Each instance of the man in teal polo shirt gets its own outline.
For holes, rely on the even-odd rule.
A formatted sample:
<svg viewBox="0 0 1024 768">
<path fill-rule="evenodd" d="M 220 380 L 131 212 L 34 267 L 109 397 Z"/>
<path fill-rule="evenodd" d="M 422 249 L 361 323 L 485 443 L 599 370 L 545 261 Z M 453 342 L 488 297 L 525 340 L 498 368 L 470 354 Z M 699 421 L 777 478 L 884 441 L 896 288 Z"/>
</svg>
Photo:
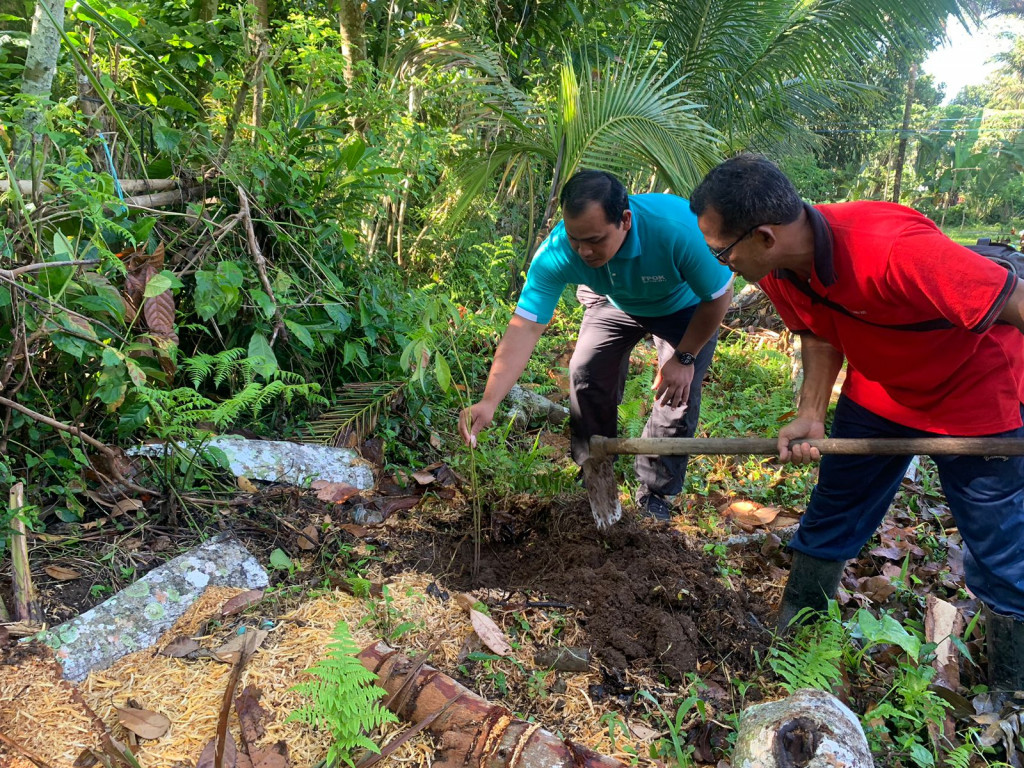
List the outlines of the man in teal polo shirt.
<svg viewBox="0 0 1024 768">
<path fill-rule="evenodd" d="M 468 444 L 491 422 L 498 405 L 521 375 L 567 284 L 578 284 L 577 297 L 585 308 L 576 348 L 570 363 L 572 456 L 581 466 L 588 457 L 591 435 L 616 436 L 618 406 L 622 399 L 631 349 L 649 333 L 654 335 L 660 367 L 654 382 L 655 400 L 643 437 L 691 437 L 696 430 L 703 378 L 712 357 L 719 327 L 732 297 L 732 273 L 712 256 L 685 199 L 669 194 L 628 195 L 620 182 L 607 172 L 588 170 L 573 175 L 560 192 L 563 218 L 535 254 L 516 309 L 496 352 L 482 399 L 462 412 L 459 430 Z M 663 521 L 671 518 L 670 497 L 681 491 L 688 457 L 638 456 L 635 464 L 639 483 L 637 503 L 645 513 Z"/>
</svg>

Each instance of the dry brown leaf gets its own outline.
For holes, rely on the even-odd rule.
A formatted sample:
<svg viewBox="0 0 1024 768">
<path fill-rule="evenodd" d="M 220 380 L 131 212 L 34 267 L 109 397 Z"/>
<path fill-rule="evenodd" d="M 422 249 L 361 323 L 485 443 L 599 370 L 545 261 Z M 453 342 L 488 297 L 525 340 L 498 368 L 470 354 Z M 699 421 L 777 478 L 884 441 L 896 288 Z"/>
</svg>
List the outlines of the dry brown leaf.
<svg viewBox="0 0 1024 768">
<path fill-rule="evenodd" d="M 471 621 L 475 631 L 482 641 L 491 651 L 500 656 L 506 656 L 511 654 L 513 650 L 503 632 L 490 617 L 475 609 L 470 609 Z"/>
<path fill-rule="evenodd" d="M 248 656 L 261 646 L 269 633 L 267 630 L 258 630 L 248 629 L 244 633 L 236 636 L 214 651 L 215 658 L 226 663 L 235 664 L 244 650 Z"/>
<path fill-rule="evenodd" d="M 143 508 L 144 504 L 141 500 L 124 498 L 115 502 L 112 506 L 110 514 L 112 517 L 127 513 L 136 511 Z"/>
<path fill-rule="evenodd" d="M 436 479 L 432 472 L 425 470 L 420 470 L 413 473 L 413 478 L 421 485 L 428 485 L 434 483 Z"/>
<path fill-rule="evenodd" d="M 860 581 L 857 591 L 864 595 L 874 602 L 879 603 L 883 602 L 896 591 L 896 587 L 887 576 L 880 575 L 865 578 Z"/>
<path fill-rule="evenodd" d="M 194 639 L 187 637 L 181 636 L 173 639 L 157 653 L 161 655 L 173 658 L 183 658 L 200 649 L 200 645 Z"/>
<path fill-rule="evenodd" d="M 320 480 L 311 483 L 312 489 L 317 491 L 317 498 L 325 502 L 340 504 L 346 501 L 359 493 L 358 489 L 351 485 L 346 483 L 337 483 Z"/>
<path fill-rule="evenodd" d="M 357 538 L 364 538 L 370 534 L 369 529 L 362 525 L 346 523 L 339 526 L 342 530 L 347 532 L 351 535 Z"/>
<path fill-rule="evenodd" d="M 236 745 L 230 732 L 227 731 L 224 746 L 224 754 L 221 768 L 241 768 L 238 764 L 238 754 Z M 204 748 L 199 758 L 196 768 L 214 768 L 215 764 L 217 739 L 213 738 Z"/>
<path fill-rule="evenodd" d="M 309 524 L 301 530 L 302 535 L 298 536 L 297 541 L 297 546 L 301 549 L 307 551 L 315 549 L 319 543 L 319 536 L 317 528 L 313 524 Z"/>
<path fill-rule="evenodd" d="M 253 768 L 288 768 L 289 764 L 287 753 L 287 746 L 284 741 L 278 741 L 273 746 L 252 750 L 250 755 Z"/>
<path fill-rule="evenodd" d="M 259 702 L 261 690 L 249 684 L 235 699 L 234 705 L 240 724 L 243 745 L 247 748 L 255 764 L 257 762 L 253 753 L 253 745 L 266 734 L 262 722 L 266 714 Z"/>
<path fill-rule="evenodd" d="M 936 643 L 934 659 L 932 663 L 936 671 L 934 682 L 953 691 L 957 690 L 960 680 L 957 650 L 949 638 L 959 635 L 963 627 L 963 617 L 959 608 L 930 594 L 926 597 L 925 630 L 925 640 L 929 643 Z"/>
<path fill-rule="evenodd" d="M 73 569 L 62 566 L 49 565 L 44 567 L 44 571 L 53 579 L 61 581 L 67 581 L 80 578 L 83 575 Z"/>
<path fill-rule="evenodd" d="M 152 296 L 144 301 L 143 308 L 143 314 L 146 325 L 151 334 L 173 340 L 177 344 L 177 336 L 174 331 L 175 303 L 172 290 L 168 289 L 158 295 Z"/>
<path fill-rule="evenodd" d="M 753 527 L 766 526 L 772 523 L 778 516 L 780 511 L 777 507 L 763 506 L 754 509 L 748 512 L 738 512 L 732 517 L 737 523 Z"/>
<path fill-rule="evenodd" d="M 78 756 L 72 765 L 72 768 L 90 768 L 100 762 L 100 755 L 90 747 L 86 747 Z"/>
<path fill-rule="evenodd" d="M 723 505 L 718 509 L 719 513 L 726 517 L 735 517 L 750 514 L 757 510 L 760 506 L 758 503 L 747 500 L 736 500 Z"/>
<path fill-rule="evenodd" d="M 170 720 L 164 715 L 153 711 L 129 707 L 125 708 L 115 707 L 119 723 L 128 730 L 143 739 L 157 739 L 164 735 L 170 726 Z"/>
<path fill-rule="evenodd" d="M 245 493 L 249 493 L 254 494 L 258 493 L 258 488 L 249 478 L 242 476 L 236 477 L 236 483 L 239 489 Z"/>
<path fill-rule="evenodd" d="M 662 732 L 638 723 L 629 723 L 628 727 L 634 737 L 641 741 L 649 741 L 658 738 L 662 735 Z"/>
<path fill-rule="evenodd" d="M 774 530 L 789 527 L 798 524 L 801 519 L 787 515 L 778 515 L 770 526 Z"/>
<path fill-rule="evenodd" d="M 421 500 L 421 496 L 405 496 L 387 499 L 383 504 L 381 510 L 382 514 L 386 518 L 395 512 L 402 510 L 410 509 L 416 506 Z"/>
<path fill-rule="evenodd" d="M 226 601 L 221 608 L 221 615 L 225 617 L 239 613 L 262 600 L 264 596 L 264 590 L 260 589 L 253 589 L 239 594 Z"/>
</svg>

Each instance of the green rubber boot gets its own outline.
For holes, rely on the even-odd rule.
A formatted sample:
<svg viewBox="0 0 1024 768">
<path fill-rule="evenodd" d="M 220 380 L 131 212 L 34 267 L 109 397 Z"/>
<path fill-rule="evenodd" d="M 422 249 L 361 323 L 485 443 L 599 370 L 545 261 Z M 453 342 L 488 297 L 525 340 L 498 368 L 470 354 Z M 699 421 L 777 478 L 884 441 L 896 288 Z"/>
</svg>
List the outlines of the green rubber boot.
<svg viewBox="0 0 1024 768">
<path fill-rule="evenodd" d="M 1009 691 L 1017 691 L 1024 690 L 1024 621 L 1000 614 L 985 606 L 984 611 L 985 616 L 989 673 L 989 685 L 992 690 Z"/>
<path fill-rule="evenodd" d="M 824 560 L 796 551 L 793 557 L 789 577 L 783 595 L 776 626 L 777 632 L 781 634 L 787 632 L 792 621 L 801 610 L 808 608 L 821 612 L 825 612 L 829 600 L 835 596 L 845 565 L 845 561 Z"/>
</svg>

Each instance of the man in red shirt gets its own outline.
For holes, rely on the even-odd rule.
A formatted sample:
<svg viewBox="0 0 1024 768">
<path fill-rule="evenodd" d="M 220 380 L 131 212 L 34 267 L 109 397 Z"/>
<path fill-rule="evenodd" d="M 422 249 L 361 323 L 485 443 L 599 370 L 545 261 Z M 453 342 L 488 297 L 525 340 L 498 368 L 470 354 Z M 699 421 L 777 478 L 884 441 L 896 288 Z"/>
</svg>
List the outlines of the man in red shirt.
<svg viewBox="0 0 1024 768">
<path fill-rule="evenodd" d="M 931 220 L 906 207 L 877 201 L 814 206 L 804 204 L 790 181 L 765 157 L 747 154 L 734 157 L 712 170 L 692 194 L 690 204 L 712 253 L 742 277 L 759 283 L 789 328 L 801 335 L 804 376 L 796 418 L 779 431 L 779 459 L 803 463 L 821 460 L 819 480 L 791 545 L 794 556 L 778 619 L 782 629 L 805 607 L 821 610 L 836 591 L 846 560 L 856 555 L 883 519 L 912 457 L 821 455 L 802 440 L 824 437 L 826 413 L 832 388 L 845 358 L 848 372 L 832 424 L 832 437 L 1024 436 L 1024 282 L 1007 270 L 948 239 Z M 943 489 L 964 541 L 966 582 L 986 607 L 991 683 L 995 687 L 1024 689 L 1024 457 L 935 456 Z"/>
</svg>

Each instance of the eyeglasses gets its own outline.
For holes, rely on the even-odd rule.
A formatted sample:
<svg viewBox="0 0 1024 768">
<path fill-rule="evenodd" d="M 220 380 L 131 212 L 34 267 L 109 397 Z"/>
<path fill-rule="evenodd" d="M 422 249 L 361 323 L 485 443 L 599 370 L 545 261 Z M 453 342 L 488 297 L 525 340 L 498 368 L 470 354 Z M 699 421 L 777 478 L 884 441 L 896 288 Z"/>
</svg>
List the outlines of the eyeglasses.
<svg viewBox="0 0 1024 768">
<path fill-rule="evenodd" d="M 765 226 L 767 224 L 755 224 L 747 230 L 734 241 L 728 245 L 720 249 L 713 248 L 708 244 L 708 249 L 715 259 L 724 265 L 728 264 L 729 255 L 733 248 L 749 236 L 757 229 L 761 226 Z M 777 225 L 777 223 L 771 223 L 771 225 Z"/>
</svg>

